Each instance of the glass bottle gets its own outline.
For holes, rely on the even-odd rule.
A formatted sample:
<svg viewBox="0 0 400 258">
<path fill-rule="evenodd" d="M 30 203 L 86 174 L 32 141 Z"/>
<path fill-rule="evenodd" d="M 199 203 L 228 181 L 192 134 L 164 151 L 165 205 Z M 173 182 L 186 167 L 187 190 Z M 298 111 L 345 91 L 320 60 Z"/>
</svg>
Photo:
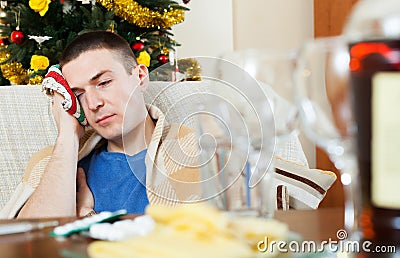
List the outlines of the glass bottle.
<svg viewBox="0 0 400 258">
<path fill-rule="evenodd" d="M 360 174 L 362 197 L 359 215 L 359 226 L 364 241 L 368 241 L 372 243 L 368 250 L 362 257 L 400 257 L 400 99 L 400 0 L 362 0 L 356 4 L 347 22 L 344 33 L 349 43 L 352 99 L 357 130 L 356 140 L 358 164 Z M 377 252 L 381 246 L 385 246 L 385 252 Z M 395 247 L 398 253 L 393 253 Z"/>
</svg>

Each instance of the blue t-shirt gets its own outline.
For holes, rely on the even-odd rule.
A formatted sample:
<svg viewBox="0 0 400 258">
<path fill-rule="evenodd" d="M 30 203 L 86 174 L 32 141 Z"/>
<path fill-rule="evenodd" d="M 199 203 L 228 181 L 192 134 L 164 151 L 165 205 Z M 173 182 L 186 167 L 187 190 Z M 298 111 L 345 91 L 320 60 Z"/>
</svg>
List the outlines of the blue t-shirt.
<svg viewBox="0 0 400 258">
<path fill-rule="evenodd" d="M 93 209 L 97 212 L 108 211 L 115 211 L 121 209 L 126 209 L 130 214 L 140 213 L 144 213 L 145 208 L 149 203 L 145 188 L 146 174 L 145 158 L 147 150 L 144 150 L 132 156 L 126 155 L 122 153 L 110 152 L 105 147 L 100 149 L 95 150 L 89 155 L 80 161 L 78 166 L 84 168 L 86 175 L 87 183 L 93 194 L 95 204 Z"/>
</svg>

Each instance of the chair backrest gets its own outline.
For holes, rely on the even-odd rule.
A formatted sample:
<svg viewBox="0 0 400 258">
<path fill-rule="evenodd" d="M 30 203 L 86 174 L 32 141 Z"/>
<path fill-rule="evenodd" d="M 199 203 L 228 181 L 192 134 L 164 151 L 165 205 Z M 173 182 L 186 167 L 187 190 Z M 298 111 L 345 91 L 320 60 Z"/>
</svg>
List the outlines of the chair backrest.
<svg viewBox="0 0 400 258">
<path fill-rule="evenodd" d="M 41 92 L 41 86 L 0 86 L 0 209 L 7 202 L 15 188 L 20 181 L 23 175 L 29 159 L 32 154 L 47 146 L 54 145 L 57 133 L 57 129 L 51 111 L 51 100 Z M 201 103 L 203 94 L 202 92 L 211 90 L 211 87 L 217 87 L 213 82 L 202 81 L 200 82 L 185 82 L 181 83 L 159 82 L 151 82 L 145 96 L 146 103 L 153 104 L 162 110 L 166 116 L 168 122 L 173 123 L 183 123 L 189 126 L 194 124 L 192 113 L 196 109 L 195 105 Z M 302 150 L 301 145 L 297 137 L 294 137 L 283 146 L 278 146 L 276 154 L 286 159 L 305 164 L 307 164 L 305 156 Z"/>
</svg>

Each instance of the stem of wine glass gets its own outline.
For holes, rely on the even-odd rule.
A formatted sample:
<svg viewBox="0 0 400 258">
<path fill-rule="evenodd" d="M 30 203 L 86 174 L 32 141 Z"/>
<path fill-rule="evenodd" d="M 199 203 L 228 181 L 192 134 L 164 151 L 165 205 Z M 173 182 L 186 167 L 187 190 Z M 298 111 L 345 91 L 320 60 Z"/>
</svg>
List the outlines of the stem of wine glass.
<svg viewBox="0 0 400 258">
<path fill-rule="evenodd" d="M 360 195 L 360 189 L 358 177 L 359 173 L 355 153 L 351 149 L 344 146 L 342 154 L 329 153 L 331 159 L 336 167 L 340 170 L 341 176 L 341 181 L 343 186 L 345 197 L 344 210 L 345 208 L 344 219 L 344 225 L 349 234 L 353 239 L 358 237 L 358 218 L 360 203 L 359 205 Z"/>
</svg>

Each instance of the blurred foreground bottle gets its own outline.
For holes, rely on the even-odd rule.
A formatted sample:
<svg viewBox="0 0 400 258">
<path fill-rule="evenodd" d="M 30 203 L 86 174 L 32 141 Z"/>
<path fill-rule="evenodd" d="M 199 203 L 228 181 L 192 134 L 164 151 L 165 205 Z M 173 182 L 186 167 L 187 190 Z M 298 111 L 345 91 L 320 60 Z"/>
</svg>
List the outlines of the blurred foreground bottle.
<svg viewBox="0 0 400 258">
<path fill-rule="evenodd" d="M 353 105 L 357 131 L 356 142 L 362 192 L 362 198 L 359 217 L 360 229 L 363 239 L 373 243 L 367 248 L 371 251 L 361 255 L 367 257 L 400 257 L 400 0 L 361 0 L 355 7 L 346 25 L 344 34 L 348 40 L 350 53 L 351 87 L 353 96 Z M 393 253 L 395 247 L 398 253 Z"/>
</svg>

